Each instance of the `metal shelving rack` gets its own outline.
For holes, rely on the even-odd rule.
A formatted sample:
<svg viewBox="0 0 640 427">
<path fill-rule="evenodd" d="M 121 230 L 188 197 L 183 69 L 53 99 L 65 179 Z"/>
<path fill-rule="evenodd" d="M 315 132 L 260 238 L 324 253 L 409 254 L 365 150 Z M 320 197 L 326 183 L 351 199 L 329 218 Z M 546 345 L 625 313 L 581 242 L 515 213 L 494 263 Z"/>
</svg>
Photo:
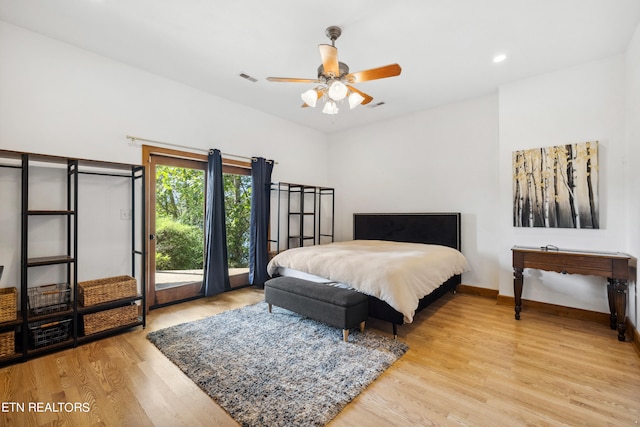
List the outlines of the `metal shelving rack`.
<svg viewBox="0 0 640 427">
<path fill-rule="evenodd" d="M 24 322 L 23 310 L 18 306 L 15 320 L 7 321 L 0 323 L 0 334 L 13 333 L 14 339 L 14 347 L 15 349 L 16 338 L 21 335 Z M 0 159 L 3 160 L 0 165 L 3 169 L 16 169 L 21 173 L 22 166 L 20 153 L 16 153 L 10 152 L 4 153 L 0 150 Z M 17 362 L 23 359 L 23 355 L 21 351 L 10 354 L 6 354 L 0 358 L 0 366 Z M 19 294 L 21 289 L 16 289 Z"/>
<path fill-rule="evenodd" d="M 124 164 L 0 150 L 0 167 L 21 169 L 21 216 L 20 249 L 21 259 L 19 296 L 20 300 L 16 321 L 0 323 L 0 332 L 15 331 L 16 354 L 0 356 L 0 365 L 4 365 L 61 349 L 74 347 L 81 343 L 97 340 L 133 327 L 146 325 L 146 240 L 144 235 L 145 223 L 144 166 Z M 136 277 L 136 261 L 139 256 L 141 281 L 140 294 L 132 297 L 88 307 L 81 307 L 78 303 L 77 269 L 78 239 L 78 188 L 79 174 L 127 178 L 131 179 L 131 267 L 132 277 Z M 66 281 L 72 293 L 67 310 L 41 314 L 29 313 L 29 270 L 55 265 L 66 268 Z M 29 208 L 29 166 L 34 163 L 41 165 L 66 165 L 66 210 L 34 210 Z M 60 218 L 66 221 L 66 253 L 43 257 L 29 258 L 29 229 L 31 220 L 37 217 Z M 102 332 L 84 336 L 80 334 L 80 322 L 83 315 L 137 303 L 140 302 L 140 316 L 137 322 L 126 325 L 117 326 Z M 42 324 L 54 325 L 71 321 L 69 335 L 63 339 L 55 340 L 42 346 L 37 346 L 29 336 L 30 329 Z M 140 205 L 140 228 L 136 226 L 136 204 Z M 141 194 L 136 194 L 136 183 L 141 187 Z"/>
<path fill-rule="evenodd" d="M 304 185 L 289 184 L 288 191 L 288 203 L 287 228 L 288 232 L 287 239 L 287 245 L 289 248 L 306 246 L 304 244 L 310 241 L 312 245 L 316 242 L 316 210 L 317 206 L 316 193 L 316 187 Z"/>
<path fill-rule="evenodd" d="M 279 182 L 271 183 L 271 190 L 277 200 L 275 208 L 271 213 L 276 215 L 275 233 L 273 230 L 273 222 L 269 242 L 275 245 L 275 252 L 277 253 L 285 249 L 320 244 L 334 241 L 334 208 L 335 192 L 334 188 Z M 286 238 L 283 238 L 281 225 L 286 214 Z M 323 207 L 330 206 L 330 219 L 323 211 Z M 283 204 L 282 199 L 286 196 L 286 211 L 283 216 Z"/>
<path fill-rule="evenodd" d="M 77 284 L 77 266 L 75 257 L 77 253 L 77 214 L 78 161 L 73 159 L 53 158 L 23 153 L 21 157 L 21 272 L 21 310 L 24 321 L 22 331 L 22 352 L 25 358 L 37 354 L 71 346 L 76 344 L 76 338 L 74 333 L 77 329 L 77 302 L 74 296 L 68 309 L 44 314 L 29 314 L 29 300 L 29 271 L 35 268 L 57 265 L 63 266 L 66 270 L 66 283 L 74 294 Z M 66 210 L 30 210 L 29 205 L 29 191 L 30 187 L 29 170 L 31 162 L 42 162 L 60 164 L 66 164 L 67 171 L 66 188 Z M 52 218 L 59 217 L 66 221 L 66 253 L 43 257 L 29 257 L 29 231 L 31 219 L 45 216 Z M 64 339 L 58 338 L 54 343 L 40 347 L 36 344 L 30 345 L 29 338 L 29 331 L 37 325 L 52 325 L 58 329 L 48 329 L 48 331 L 58 332 L 62 331 L 62 324 L 69 332 Z M 60 293 L 62 291 L 51 291 Z"/>
<path fill-rule="evenodd" d="M 320 213 L 318 217 L 318 231 L 317 244 L 332 242 L 334 241 L 334 237 L 335 229 L 334 225 L 335 211 L 335 188 L 321 187 L 318 190 L 318 212 Z M 322 214 L 323 210 L 323 204 L 329 204 L 331 213 L 329 220 Z M 328 230 L 324 229 L 328 227 Z M 330 225 L 325 225 L 327 223 Z"/>
</svg>

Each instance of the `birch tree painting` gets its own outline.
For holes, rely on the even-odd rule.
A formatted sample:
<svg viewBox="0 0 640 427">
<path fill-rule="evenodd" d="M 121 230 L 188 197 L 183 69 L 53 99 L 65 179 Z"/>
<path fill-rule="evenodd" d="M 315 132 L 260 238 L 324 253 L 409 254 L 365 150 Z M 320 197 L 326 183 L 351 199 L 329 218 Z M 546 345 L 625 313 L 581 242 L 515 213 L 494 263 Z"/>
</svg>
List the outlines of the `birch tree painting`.
<svg viewBox="0 0 640 427">
<path fill-rule="evenodd" d="M 599 229 L 598 192 L 598 141 L 552 147 L 517 151 L 513 153 L 513 224 L 517 227 L 533 227 Z"/>
</svg>

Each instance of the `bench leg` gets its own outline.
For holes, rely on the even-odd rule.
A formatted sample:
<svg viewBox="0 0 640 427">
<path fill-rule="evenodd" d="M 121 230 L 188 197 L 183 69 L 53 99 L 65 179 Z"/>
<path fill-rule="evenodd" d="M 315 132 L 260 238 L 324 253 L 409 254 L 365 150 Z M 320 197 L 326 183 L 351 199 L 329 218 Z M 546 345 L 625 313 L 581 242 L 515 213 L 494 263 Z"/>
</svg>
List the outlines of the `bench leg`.
<svg viewBox="0 0 640 427">
<path fill-rule="evenodd" d="M 348 341 L 349 331 L 349 329 L 343 329 L 343 339 L 346 343 Z M 365 321 L 362 321 L 359 326 L 359 328 L 360 332 L 364 332 L 365 326 Z"/>
<path fill-rule="evenodd" d="M 271 313 L 272 313 L 272 304 L 270 303 L 268 303 L 268 312 Z"/>
</svg>

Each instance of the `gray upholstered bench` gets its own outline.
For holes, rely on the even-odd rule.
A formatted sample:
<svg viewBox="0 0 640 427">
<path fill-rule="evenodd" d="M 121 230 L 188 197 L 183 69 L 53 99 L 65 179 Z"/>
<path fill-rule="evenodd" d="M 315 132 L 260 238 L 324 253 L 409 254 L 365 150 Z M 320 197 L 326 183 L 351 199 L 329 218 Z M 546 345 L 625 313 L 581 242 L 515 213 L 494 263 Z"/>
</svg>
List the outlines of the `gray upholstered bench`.
<svg viewBox="0 0 640 427">
<path fill-rule="evenodd" d="M 353 290 L 303 280 L 298 278 L 282 276 L 266 281 L 264 287 L 265 300 L 268 304 L 270 313 L 273 305 L 289 310 L 310 318 L 343 329 L 343 341 L 348 341 L 349 329 L 358 326 L 363 332 L 368 313 L 368 296 Z"/>
</svg>

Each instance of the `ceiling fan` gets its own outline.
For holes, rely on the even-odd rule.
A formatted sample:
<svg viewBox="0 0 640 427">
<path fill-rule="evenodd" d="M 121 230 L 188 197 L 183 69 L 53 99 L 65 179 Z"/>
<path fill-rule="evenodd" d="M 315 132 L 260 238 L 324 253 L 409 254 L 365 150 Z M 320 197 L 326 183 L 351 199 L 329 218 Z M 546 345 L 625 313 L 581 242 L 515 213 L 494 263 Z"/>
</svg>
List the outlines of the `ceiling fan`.
<svg viewBox="0 0 640 427">
<path fill-rule="evenodd" d="M 324 97 L 325 103 L 323 112 L 329 114 L 338 114 L 338 108 L 337 103 L 347 98 L 351 109 L 361 105 L 366 105 L 372 101 L 373 97 L 355 88 L 352 84 L 373 80 L 397 76 L 401 73 L 401 68 L 397 63 L 357 72 L 350 74 L 348 65 L 338 61 L 338 53 L 335 43 L 342 33 L 341 27 L 331 26 L 326 29 L 325 35 L 331 40 L 331 45 L 325 44 L 318 45 L 322 62 L 318 69 L 317 79 L 272 77 L 268 77 L 267 81 L 278 82 L 311 83 L 319 83 L 316 87 L 305 92 L 300 96 L 304 102 L 303 107 L 315 107 L 318 100 Z"/>
</svg>

